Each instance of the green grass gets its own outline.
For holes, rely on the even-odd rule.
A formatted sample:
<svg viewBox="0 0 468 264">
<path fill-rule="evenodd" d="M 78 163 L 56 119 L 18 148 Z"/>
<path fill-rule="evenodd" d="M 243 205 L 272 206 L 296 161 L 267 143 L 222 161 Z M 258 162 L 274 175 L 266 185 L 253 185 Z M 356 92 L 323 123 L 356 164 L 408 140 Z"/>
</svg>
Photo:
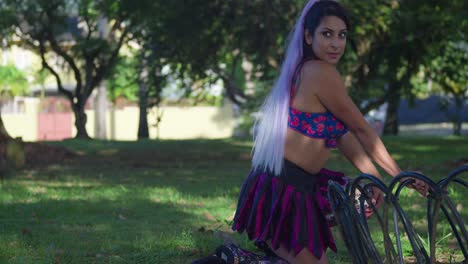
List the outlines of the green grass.
<svg viewBox="0 0 468 264">
<path fill-rule="evenodd" d="M 193 260 L 209 254 L 221 243 L 223 234 L 228 233 L 245 248 L 254 248 L 244 235 L 231 234 L 229 223 L 234 212 L 239 188 L 249 169 L 250 141 L 220 140 L 117 142 L 69 140 L 50 144 L 65 146 L 79 154 L 76 158 L 66 161 L 59 161 L 49 166 L 22 170 L 3 178 L 0 187 L 0 263 L 189 263 Z M 443 178 L 455 165 L 456 161 L 467 158 L 468 149 L 467 138 L 403 137 L 388 137 L 384 140 L 392 154 L 403 168 L 420 170 L 434 179 Z M 424 200 L 414 192 L 404 191 L 401 203 L 419 229 L 424 230 Z M 440 260 L 461 259 L 461 251 L 454 247 L 454 235 L 440 241 L 438 250 Z M 356 176 L 358 172 L 338 154 L 334 155 L 328 167 Z M 338 254 L 328 252 L 330 263 L 349 263 L 342 239 L 337 239 L 339 250 Z M 457 202 L 467 206 L 466 191 L 456 189 L 451 191 L 451 195 Z M 438 228 L 439 240 L 450 233 L 450 226 L 442 220 Z M 407 255 L 411 255 L 410 247 L 405 243 L 404 248 Z M 468 219 L 467 210 L 463 210 L 463 218 Z"/>
</svg>

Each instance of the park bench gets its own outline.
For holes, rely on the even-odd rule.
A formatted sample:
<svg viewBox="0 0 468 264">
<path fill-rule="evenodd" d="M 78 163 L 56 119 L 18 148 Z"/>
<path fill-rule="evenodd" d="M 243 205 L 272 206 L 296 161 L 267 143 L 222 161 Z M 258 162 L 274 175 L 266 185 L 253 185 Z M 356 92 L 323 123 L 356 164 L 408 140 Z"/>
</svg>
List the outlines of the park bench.
<svg viewBox="0 0 468 264">
<path fill-rule="evenodd" d="M 377 178 L 366 174 L 362 174 L 351 182 L 345 189 L 337 183 L 330 182 L 328 190 L 329 199 L 333 209 L 335 218 L 352 262 L 357 264 L 366 263 L 404 263 L 402 245 L 402 238 L 407 239 L 411 247 L 416 263 L 436 263 L 437 225 L 442 215 L 447 220 L 455 237 L 464 259 L 461 263 L 468 263 L 468 233 L 466 228 L 465 221 L 449 196 L 448 186 L 455 187 L 463 189 L 462 196 L 468 196 L 468 180 L 461 178 L 462 174 L 467 176 L 468 166 L 461 166 L 454 170 L 445 178 L 439 181 L 435 182 L 426 176 L 415 172 L 403 172 L 396 177 L 387 185 Z M 413 183 L 415 178 L 427 183 L 430 187 L 427 203 L 426 212 L 428 243 L 423 243 L 420 235 L 400 203 L 400 194 L 406 185 Z M 375 186 L 384 192 L 384 202 L 380 209 L 376 210 L 367 194 L 369 189 Z M 370 207 L 374 213 L 373 219 L 379 224 L 370 226 L 365 214 L 366 207 Z M 376 233 L 383 236 L 378 239 L 383 240 L 384 252 L 379 252 L 375 244 L 376 238 L 371 235 Z M 390 227 L 390 217 L 394 221 Z M 377 232 L 370 232 L 378 228 Z M 355 198 L 357 193 L 360 198 Z"/>
</svg>

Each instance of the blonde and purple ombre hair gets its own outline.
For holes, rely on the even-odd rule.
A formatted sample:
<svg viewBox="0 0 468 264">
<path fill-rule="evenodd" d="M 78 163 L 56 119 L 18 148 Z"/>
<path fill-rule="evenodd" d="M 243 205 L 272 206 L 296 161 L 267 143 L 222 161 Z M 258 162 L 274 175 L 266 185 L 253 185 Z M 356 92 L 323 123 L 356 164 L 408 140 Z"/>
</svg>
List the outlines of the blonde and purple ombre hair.
<svg viewBox="0 0 468 264">
<path fill-rule="evenodd" d="M 278 176 L 282 172 L 284 157 L 284 146 L 288 122 L 288 114 L 291 82 L 294 72 L 299 64 L 305 59 L 313 56 L 312 49 L 306 49 L 304 38 L 304 32 L 306 27 L 312 35 L 320 23 L 321 19 L 326 16 L 336 16 L 342 19 L 349 28 L 348 18 L 344 10 L 337 2 L 330 0 L 310 0 L 305 6 L 295 26 L 290 35 L 289 42 L 283 63 L 281 67 L 280 73 L 269 95 L 266 99 L 261 109 L 261 117 L 256 123 L 254 138 L 253 158 L 252 162 L 254 168 L 268 171 Z"/>
</svg>

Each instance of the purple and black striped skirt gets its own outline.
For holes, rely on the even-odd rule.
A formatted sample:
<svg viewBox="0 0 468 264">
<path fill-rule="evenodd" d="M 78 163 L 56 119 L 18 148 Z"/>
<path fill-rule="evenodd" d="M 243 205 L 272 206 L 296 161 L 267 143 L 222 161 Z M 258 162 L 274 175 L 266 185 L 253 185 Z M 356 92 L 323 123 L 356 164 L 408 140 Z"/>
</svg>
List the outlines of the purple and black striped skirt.
<svg viewBox="0 0 468 264">
<path fill-rule="evenodd" d="M 289 161 L 285 159 L 283 172 L 278 177 L 266 172 L 252 170 L 243 184 L 240 194 L 232 229 L 241 233 L 245 230 L 250 240 L 265 241 L 270 240 L 275 250 L 281 245 L 297 254 L 305 247 L 319 259 L 328 247 L 336 252 L 336 247 L 331 230 L 332 222 L 326 219 L 331 215 L 331 210 L 326 193 L 329 179 L 335 181 L 342 185 L 346 185 L 350 180 L 342 173 L 323 169 L 317 174 L 311 174 Z"/>
</svg>

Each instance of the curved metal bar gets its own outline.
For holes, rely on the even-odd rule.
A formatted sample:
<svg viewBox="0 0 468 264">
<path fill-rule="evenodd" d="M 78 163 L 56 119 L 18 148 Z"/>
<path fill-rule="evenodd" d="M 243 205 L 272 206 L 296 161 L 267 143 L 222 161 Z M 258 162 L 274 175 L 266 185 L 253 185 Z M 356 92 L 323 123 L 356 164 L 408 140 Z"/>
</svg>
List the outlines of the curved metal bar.
<svg viewBox="0 0 468 264">
<path fill-rule="evenodd" d="M 416 172 L 403 172 L 396 176 L 392 181 L 389 187 L 392 191 L 397 184 L 398 186 L 393 197 L 393 203 L 400 212 L 404 210 L 398 205 L 398 198 L 403 188 L 412 183 L 416 179 L 423 181 L 430 186 L 429 192 L 427 212 L 428 228 L 430 240 L 430 254 L 428 256 L 417 233 L 406 215 L 399 212 L 401 218 L 403 222 L 411 244 L 416 253 L 420 252 L 422 254 L 416 254 L 425 257 L 430 257 L 431 263 L 435 261 L 435 236 L 437 220 L 441 200 L 440 196 L 442 189 L 433 181 L 426 176 Z M 429 201 L 432 199 L 436 200 L 434 204 Z"/>
<path fill-rule="evenodd" d="M 383 230 L 384 224 L 383 220 L 374 204 L 373 205 L 372 198 L 373 197 L 369 197 L 366 191 L 368 188 L 375 187 L 379 187 L 372 182 L 363 186 L 364 192 L 364 198 L 367 202 L 369 206 L 372 210 L 374 215 L 376 216 L 378 221 L 380 225 L 382 230 Z M 387 201 L 386 196 L 384 196 L 384 201 Z M 367 222 L 364 215 L 364 217 L 366 225 L 367 227 Z M 384 202 L 384 206 L 388 206 L 388 204 Z M 361 197 L 359 198 L 363 197 L 361 193 Z"/>
<path fill-rule="evenodd" d="M 360 209 L 359 207 L 360 213 L 360 219 L 364 225 L 368 233 L 369 232 L 370 232 L 367 222 L 366 216 L 365 213 L 365 203 L 367 199 L 366 198 L 367 195 L 364 187 L 357 185 L 356 187 L 360 192 L 359 203 Z M 355 195 L 350 197 L 354 197 L 354 201 L 356 201 Z M 352 193 L 355 193 L 355 189 L 354 192 Z"/>
<path fill-rule="evenodd" d="M 442 189 L 446 189 L 447 185 L 452 181 L 460 174 L 464 172 L 468 171 L 468 165 L 464 165 L 459 167 L 458 167 L 449 173 L 449 175 L 445 178 L 439 181 L 438 184 Z"/>
<path fill-rule="evenodd" d="M 354 241 L 356 237 L 352 234 L 356 233 L 353 229 L 353 225 L 346 222 L 350 219 L 349 213 L 347 209 L 347 203 L 348 197 L 341 187 L 337 184 L 333 182 L 330 182 L 328 188 L 328 197 L 335 216 L 335 221 L 339 224 L 340 230 L 343 235 L 347 239 L 344 239 L 346 247 L 350 251 L 350 255 L 353 259 L 353 263 L 361 263 L 366 260 L 361 259 L 363 255 L 359 249 L 359 245 L 360 241 Z"/>
<path fill-rule="evenodd" d="M 437 195 L 435 199 L 434 198 L 435 202 L 432 209 L 432 212 L 430 221 L 428 220 L 428 224 L 430 243 L 430 249 L 431 263 L 435 263 L 436 259 L 435 250 L 436 242 L 435 240 L 437 228 L 436 228 L 438 221 L 438 217 L 442 200 L 442 196 L 441 195 Z M 430 222 L 430 226 L 429 227 L 429 222 Z"/>
<path fill-rule="evenodd" d="M 468 253 L 466 248 L 465 247 L 463 240 L 458 231 L 456 226 L 452 220 L 448 211 L 445 206 L 442 205 L 441 207 L 452 229 L 461 249 L 465 259 L 468 259 Z M 465 236 L 465 243 L 467 243 L 468 242 Z"/>
<path fill-rule="evenodd" d="M 432 231 L 433 227 L 435 229 L 433 218 L 431 212 L 431 208 L 433 208 L 433 206 L 432 201 L 438 198 L 432 192 L 427 198 L 427 204 L 426 215 L 428 231 L 429 231 L 430 241 L 432 242 L 433 233 Z"/>
<path fill-rule="evenodd" d="M 449 222 L 465 258 L 468 259 L 468 233 L 463 220 L 449 197 L 446 190 L 449 183 L 454 182 L 468 189 L 468 182 L 457 177 L 462 173 L 468 171 L 468 166 L 462 166 L 452 171 L 446 178 L 436 183 L 426 176 L 416 172 L 402 172 L 393 179 L 387 187 L 380 179 L 368 174 L 361 174 L 344 188 L 336 183 L 330 182 L 328 196 L 338 224 L 345 239 L 346 245 L 354 263 L 383 263 L 373 242 L 365 214 L 366 209 L 364 205 L 366 201 L 373 212 L 377 217 L 383 233 L 386 258 L 391 263 L 403 263 L 403 254 L 401 244 L 399 221 L 401 221 L 418 263 L 435 263 L 435 241 L 438 216 L 441 209 Z M 424 182 L 430 186 L 427 204 L 427 217 L 430 242 L 430 255 L 425 249 L 412 223 L 399 203 L 399 197 L 403 188 L 414 182 L 415 178 Z M 384 193 L 383 214 L 382 216 L 372 203 L 372 199 L 367 192 L 368 188 L 378 188 Z M 397 253 L 388 231 L 389 209 L 391 205 L 393 209 L 394 227 L 396 238 Z M 362 193 L 359 199 L 361 213 L 359 214 L 355 206 L 357 189 Z"/>
<path fill-rule="evenodd" d="M 462 217 L 456 209 L 446 190 L 451 182 L 454 182 L 468 189 L 468 183 L 462 179 L 458 178 L 462 173 L 468 171 L 468 165 L 464 165 L 457 168 L 450 172 L 448 176 L 438 182 L 439 185 L 444 192 L 441 194 L 443 202 L 447 205 L 449 210 L 444 206 L 442 204 L 442 209 L 446 217 L 449 222 L 456 237 L 463 254 L 468 261 L 468 254 L 467 250 L 468 244 L 468 232 L 465 224 Z M 449 209 L 450 210 L 452 217 L 450 217 Z M 457 231 L 457 226 L 460 232 Z"/>
<path fill-rule="evenodd" d="M 466 226 L 462 218 L 456 209 L 453 203 L 449 197 L 445 196 L 444 199 L 445 204 L 447 205 L 455 219 L 456 222 L 460 230 L 462 236 L 466 243 L 468 244 L 468 231 L 466 230 Z M 468 260 L 468 252 L 465 251 L 467 250 L 462 248 L 463 253 Z M 462 247 L 462 243 L 460 243 L 461 248 Z"/>
<path fill-rule="evenodd" d="M 356 186 L 360 184 L 360 182 L 366 180 L 376 184 L 374 185 L 382 191 L 387 195 L 389 193 L 389 189 L 382 180 L 374 176 L 369 174 L 361 173 L 357 178 L 352 181 L 352 184 L 350 184 L 351 188 L 350 191 L 352 191 L 356 189 Z M 355 193 L 349 193 L 354 197 L 355 195 Z"/>
<path fill-rule="evenodd" d="M 384 192 L 386 201 L 391 201 L 392 204 L 396 203 L 394 195 L 390 191 L 391 189 L 387 187 L 381 180 L 371 175 L 367 174 L 361 174 L 353 183 L 350 188 L 349 193 L 351 197 L 355 197 L 356 189 L 361 189 L 359 184 L 363 181 L 366 180 L 370 181 L 373 186 L 378 188 Z M 418 251 L 417 248 L 423 248 L 422 244 L 418 237 L 410 240 L 413 240 L 412 244 L 416 251 Z M 415 234 L 414 228 L 410 227 L 409 226 L 407 219 L 403 220 L 404 224 L 406 230 L 413 229 L 413 232 L 409 231 L 408 230 L 409 234 Z M 422 259 L 428 259 L 427 253 L 423 252 L 418 258 L 422 261 Z M 388 232 L 384 239 L 391 241 Z M 376 210 L 371 201 L 369 205 L 370 205 L 374 211 L 375 214 Z M 361 195 L 366 195 L 367 197 L 367 192 L 362 192 L 361 190 Z M 382 227 L 386 227 L 383 225 L 381 220 L 378 220 Z M 386 254 L 390 259 L 391 257 L 387 250 Z M 378 219 L 381 216 L 377 213 Z M 403 217 L 404 214 L 398 214 Z M 401 248 L 401 241 L 400 246 Z M 402 255 L 402 253 L 399 254 Z"/>
<path fill-rule="evenodd" d="M 389 207 L 391 204 L 386 198 L 384 202 L 383 213 L 383 220 L 386 222 L 382 225 L 382 229 L 384 240 L 385 253 L 387 260 L 388 263 L 396 263 L 397 261 L 397 252 L 396 252 L 391 238 L 390 237 L 388 224 L 389 226 L 389 220 L 388 215 Z M 403 264 L 403 262 L 400 262 L 400 264 Z M 394 212 L 393 207 L 392 210 Z M 401 253 L 401 257 L 402 259 L 402 255 Z"/>
<path fill-rule="evenodd" d="M 397 200 L 399 196 L 402 189 L 408 185 L 413 183 L 415 182 L 414 179 L 407 179 L 403 181 L 401 181 L 399 186 L 398 186 L 396 191 L 394 195 L 394 196 Z"/>
<path fill-rule="evenodd" d="M 413 182 L 415 178 L 425 182 L 430 187 L 429 192 L 430 196 L 428 200 L 427 215 L 429 236 L 430 240 L 430 255 L 431 263 L 435 262 L 435 238 L 437 219 L 441 201 L 440 194 L 443 192 L 440 186 L 426 176 L 416 172 L 403 172 L 394 178 L 390 185 L 389 189 L 393 190 L 398 183 L 398 186 L 393 197 L 394 198 L 393 202 L 396 204 L 402 189 Z M 413 248 L 417 252 L 419 251 L 424 258 L 426 258 L 427 254 L 416 232 L 412 226 L 410 221 L 408 219 L 404 219 L 404 225 Z M 434 204 L 430 203 L 431 198 L 435 200 Z M 398 210 L 402 210 L 402 208 L 398 206 Z M 406 222 L 410 223 L 408 226 Z"/>
<path fill-rule="evenodd" d="M 394 247 L 393 243 L 388 231 L 389 230 L 388 225 L 388 210 L 391 204 L 387 198 L 388 197 L 384 197 L 383 210 L 383 216 L 381 216 L 377 209 L 372 202 L 372 197 L 368 196 L 365 190 L 370 187 L 374 187 L 374 184 L 372 182 L 362 187 L 363 190 L 360 198 L 362 201 L 367 200 L 369 206 L 373 212 L 373 216 L 376 217 L 381 229 L 383 237 L 383 241 L 385 246 L 385 255 L 387 259 L 388 263 L 396 263 L 396 258 L 397 254 Z M 368 227 L 367 220 L 364 214 L 365 210 L 366 209 L 362 207 L 363 203 L 361 202 L 361 219 L 364 219 L 365 226 Z M 369 235 L 371 230 L 368 229 Z M 400 245 L 401 248 L 401 242 Z M 403 262 L 400 263 L 403 264 Z"/>
<path fill-rule="evenodd" d="M 418 263 L 429 263 L 430 259 L 415 230 L 411 222 L 408 218 L 405 213 L 397 202 L 396 201 L 393 205 L 398 214 L 407 234 L 409 240 L 418 261 Z"/>
<path fill-rule="evenodd" d="M 444 201 L 448 206 L 455 217 L 455 221 L 456 220 L 458 225 L 461 229 L 466 240 L 468 241 L 468 232 L 465 227 L 466 226 L 464 222 L 462 217 L 461 217 L 453 204 L 453 202 L 448 197 L 444 197 Z"/>
<path fill-rule="evenodd" d="M 394 177 L 390 183 L 388 188 L 389 190 L 393 190 L 396 185 L 406 178 L 415 178 L 419 180 L 423 181 L 429 185 L 431 191 L 440 192 L 440 186 L 425 175 L 415 172 L 403 171 L 395 177 Z"/>
<path fill-rule="evenodd" d="M 452 181 L 460 184 L 466 188 L 468 188 L 468 182 L 464 181 L 460 179 L 455 179 Z"/>
<path fill-rule="evenodd" d="M 401 243 L 400 234 L 398 226 L 398 215 L 396 210 L 394 208 L 393 211 L 393 217 L 395 234 L 395 238 L 397 246 L 398 252 L 398 259 L 400 264 L 402 264 L 404 263 L 403 254 Z"/>
<path fill-rule="evenodd" d="M 335 214 L 336 220 L 340 227 L 340 230 L 345 238 L 345 243 L 353 259 L 353 263 L 374 263 L 378 264 L 383 263 L 368 230 L 364 225 L 358 214 L 354 205 L 348 195 L 345 194 L 341 186 L 336 183 L 330 182 L 328 189 L 328 196 Z"/>
</svg>

